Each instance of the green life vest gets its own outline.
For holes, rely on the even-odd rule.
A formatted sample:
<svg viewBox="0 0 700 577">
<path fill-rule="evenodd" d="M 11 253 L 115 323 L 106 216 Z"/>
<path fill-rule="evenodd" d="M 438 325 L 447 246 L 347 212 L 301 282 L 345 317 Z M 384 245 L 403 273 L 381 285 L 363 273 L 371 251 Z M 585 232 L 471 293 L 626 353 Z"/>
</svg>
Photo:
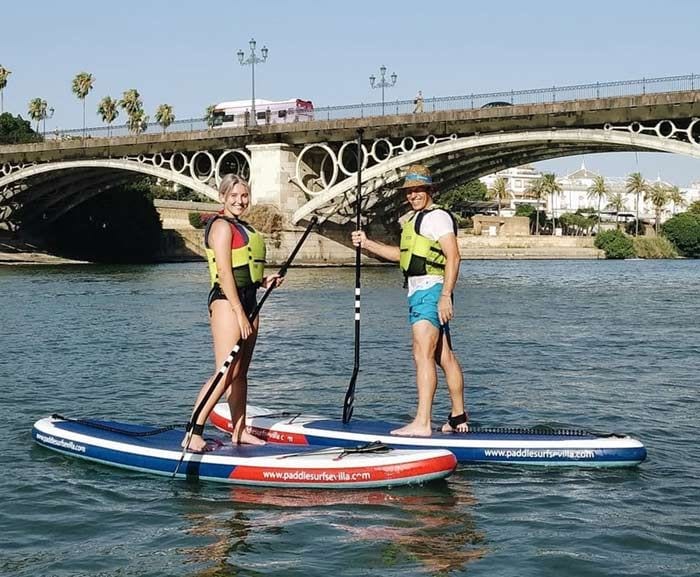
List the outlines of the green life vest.
<svg viewBox="0 0 700 577">
<path fill-rule="evenodd" d="M 403 224 L 400 246 L 400 260 L 399 265 L 405 276 L 437 275 L 444 276 L 446 258 L 438 240 L 433 240 L 420 234 L 420 225 L 425 215 L 436 209 L 444 210 L 451 218 L 455 235 L 457 235 L 457 225 L 453 215 L 438 205 L 433 204 L 430 208 L 417 212 Z"/>
<path fill-rule="evenodd" d="M 219 284 L 219 278 L 214 251 L 209 245 L 208 238 L 211 227 L 216 220 L 223 219 L 227 221 L 231 227 L 232 236 L 231 245 L 231 264 L 235 282 L 238 288 L 242 288 L 260 284 L 264 276 L 264 267 L 266 255 L 266 249 L 263 236 L 250 225 L 241 220 L 229 218 L 218 214 L 208 222 L 204 234 L 205 249 L 212 286 Z"/>
</svg>

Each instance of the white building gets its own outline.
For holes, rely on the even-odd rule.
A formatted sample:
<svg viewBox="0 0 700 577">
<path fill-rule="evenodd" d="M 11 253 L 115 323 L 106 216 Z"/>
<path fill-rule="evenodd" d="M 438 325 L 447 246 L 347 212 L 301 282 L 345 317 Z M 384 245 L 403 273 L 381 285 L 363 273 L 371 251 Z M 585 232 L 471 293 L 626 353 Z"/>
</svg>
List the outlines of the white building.
<svg viewBox="0 0 700 577">
<path fill-rule="evenodd" d="M 589 196 L 595 178 L 602 175 L 589 170 L 583 162 L 580 169 L 556 179 L 563 190 L 560 194 L 541 200 L 541 208 L 551 216 L 552 212 L 558 217 L 562 214 L 575 212 L 580 209 L 597 209 L 598 200 Z M 490 189 L 499 177 L 506 178 L 506 186 L 511 196 L 511 201 L 504 214 L 513 213 L 519 204 L 535 205 L 536 201 L 528 196 L 528 190 L 543 174 L 527 164 L 521 167 L 511 168 L 479 179 Z M 626 191 L 627 177 L 603 177 L 609 193 L 620 193 L 624 201 L 624 207 L 620 214 L 633 219 L 636 213 L 636 197 Z M 639 219 L 650 221 L 655 218 L 655 210 L 650 201 L 645 201 L 642 195 L 639 200 Z M 680 189 L 685 198 L 686 206 L 700 198 L 700 180 L 687 188 Z M 683 209 L 669 204 L 662 213 L 662 221 Z M 608 203 L 604 198 L 600 205 L 604 221 L 606 218 L 605 211 L 611 220 L 615 218 L 611 209 L 607 208 Z M 657 182 L 670 186 L 672 185 L 657 178 Z"/>
</svg>

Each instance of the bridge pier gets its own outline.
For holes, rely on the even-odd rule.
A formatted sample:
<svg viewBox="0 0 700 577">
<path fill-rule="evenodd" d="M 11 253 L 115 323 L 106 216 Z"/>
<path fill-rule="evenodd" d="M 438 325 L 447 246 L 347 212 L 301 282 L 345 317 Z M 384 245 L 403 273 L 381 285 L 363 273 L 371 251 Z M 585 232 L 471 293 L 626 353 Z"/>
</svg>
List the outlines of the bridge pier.
<svg viewBox="0 0 700 577">
<path fill-rule="evenodd" d="M 293 148 L 288 145 L 280 143 L 272 143 L 270 144 L 252 144 L 247 146 L 251 156 L 251 170 L 252 204 L 262 203 L 271 204 L 279 208 L 283 214 L 288 217 L 306 202 L 300 188 L 291 181 L 296 174 L 297 155 Z"/>
</svg>

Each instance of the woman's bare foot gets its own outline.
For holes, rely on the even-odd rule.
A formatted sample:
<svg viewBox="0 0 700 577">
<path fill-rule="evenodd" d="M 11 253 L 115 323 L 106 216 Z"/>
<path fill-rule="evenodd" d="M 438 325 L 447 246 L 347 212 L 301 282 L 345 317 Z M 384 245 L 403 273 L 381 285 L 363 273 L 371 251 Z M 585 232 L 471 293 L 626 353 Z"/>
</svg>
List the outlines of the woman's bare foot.
<svg viewBox="0 0 700 577">
<path fill-rule="evenodd" d="M 243 444 L 254 445 L 263 445 L 267 442 L 255 436 L 250 433 L 244 428 L 240 435 L 240 439 L 238 434 L 234 432 L 232 436 L 232 442 L 239 445 Z"/>
<path fill-rule="evenodd" d="M 392 430 L 391 435 L 414 436 L 427 437 L 431 436 L 431 428 L 429 423 L 427 426 L 414 422 L 413 422 L 398 429 Z"/>
<path fill-rule="evenodd" d="M 194 434 L 190 436 L 189 443 L 186 441 L 188 440 L 187 436 L 182 440 L 181 447 L 183 448 L 187 447 L 188 451 L 197 453 L 204 452 L 207 446 L 207 442 L 199 435 L 194 435 Z"/>
</svg>

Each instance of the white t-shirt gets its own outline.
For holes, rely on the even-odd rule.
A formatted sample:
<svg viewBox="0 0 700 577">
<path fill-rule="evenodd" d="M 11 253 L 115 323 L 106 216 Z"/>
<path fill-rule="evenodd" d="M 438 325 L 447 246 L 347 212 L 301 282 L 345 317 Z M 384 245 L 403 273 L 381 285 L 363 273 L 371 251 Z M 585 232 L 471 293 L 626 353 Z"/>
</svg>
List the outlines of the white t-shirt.
<svg viewBox="0 0 700 577">
<path fill-rule="evenodd" d="M 437 209 L 429 211 L 425 214 L 420 224 L 419 233 L 424 236 L 432 240 L 438 240 L 447 234 L 454 234 L 454 227 L 452 217 L 444 210 Z M 419 290 L 424 290 L 444 281 L 443 275 L 421 275 L 408 277 L 408 296 Z"/>
</svg>

